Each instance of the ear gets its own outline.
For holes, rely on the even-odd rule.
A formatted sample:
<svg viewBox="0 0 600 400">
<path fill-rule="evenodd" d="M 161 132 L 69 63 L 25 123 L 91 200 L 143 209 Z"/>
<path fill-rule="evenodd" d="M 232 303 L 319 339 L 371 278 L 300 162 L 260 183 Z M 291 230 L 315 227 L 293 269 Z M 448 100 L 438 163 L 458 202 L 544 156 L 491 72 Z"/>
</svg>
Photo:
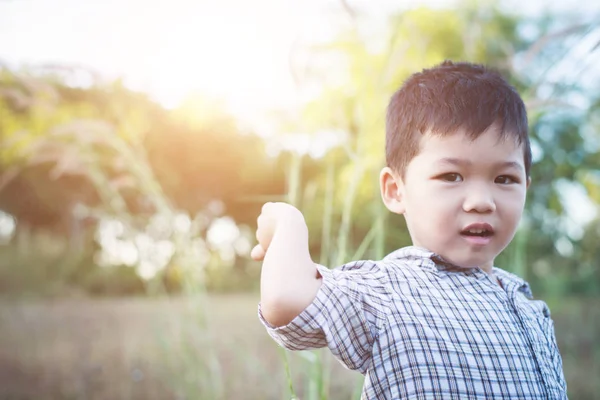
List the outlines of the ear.
<svg viewBox="0 0 600 400">
<path fill-rule="evenodd" d="M 526 189 L 528 189 L 531 183 L 531 177 L 529 177 L 531 176 L 527 177 L 526 185 Z"/>
<path fill-rule="evenodd" d="M 382 168 L 380 175 L 380 187 L 382 199 L 386 207 L 392 212 L 398 214 L 404 214 L 405 210 L 404 199 L 404 184 L 402 178 L 389 167 Z"/>
</svg>

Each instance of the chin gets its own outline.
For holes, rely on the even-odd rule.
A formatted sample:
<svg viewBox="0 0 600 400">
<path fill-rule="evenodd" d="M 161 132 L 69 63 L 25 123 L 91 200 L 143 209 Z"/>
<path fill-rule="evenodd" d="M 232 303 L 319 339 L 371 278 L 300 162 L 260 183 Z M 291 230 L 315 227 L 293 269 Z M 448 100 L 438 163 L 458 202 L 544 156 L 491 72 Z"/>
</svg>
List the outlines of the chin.
<svg viewBox="0 0 600 400">
<path fill-rule="evenodd" d="M 465 268 L 474 268 L 483 266 L 487 264 L 493 264 L 493 258 L 482 256 L 476 257 L 478 256 L 464 257 L 465 256 L 452 257 L 446 260 L 458 266 Z"/>
</svg>

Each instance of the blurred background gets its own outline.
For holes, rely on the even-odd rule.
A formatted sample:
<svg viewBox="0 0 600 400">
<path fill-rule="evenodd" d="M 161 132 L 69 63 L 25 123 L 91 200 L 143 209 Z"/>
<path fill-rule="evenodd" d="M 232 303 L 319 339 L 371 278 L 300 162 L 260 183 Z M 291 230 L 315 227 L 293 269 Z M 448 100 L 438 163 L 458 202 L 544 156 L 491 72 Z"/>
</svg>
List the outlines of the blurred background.
<svg viewBox="0 0 600 400">
<path fill-rule="evenodd" d="M 592 2 L 537 1 L 424 1 L 358 0 L 252 1 L 158 0 L 152 1 L 0 0 L 0 399 L 234 399 L 359 399 L 362 376 L 343 369 L 325 351 L 290 353 L 279 350 L 256 320 L 260 266 L 247 256 L 254 243 L 255 220 L 264 201 L 288 201 L 302 209 L 309 224 L 312 259 L 332 267 L 357 258 L 377 259 L 410 241 L 402 218 L 388 213 L 380 202 L 377 175 L 384 162 L 384 112 L 389 98 L 409 74 L 447 59 L 481 62 L 499 69 L 518 89 L 528 106 L 533 152 L 532 182 L 523 222 L 513 243 L 497 260 L 497 265 L 529 280 L 535 296 L 551 306 L 571 399 L 600 399 L 600 65 L 600 7 Z"/>
</svg>

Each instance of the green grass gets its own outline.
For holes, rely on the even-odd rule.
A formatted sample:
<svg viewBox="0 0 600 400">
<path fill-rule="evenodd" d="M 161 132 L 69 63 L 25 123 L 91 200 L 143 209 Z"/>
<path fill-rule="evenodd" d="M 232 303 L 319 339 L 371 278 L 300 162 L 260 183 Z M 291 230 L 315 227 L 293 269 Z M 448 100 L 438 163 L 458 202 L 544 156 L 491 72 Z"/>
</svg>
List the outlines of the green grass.
<svg viewBox="0 0 600 400">
<path fill-rule="evenodd" d="M 60 300 L 40 302 L 4 302 L 0 304 L 0 399 L 291 399 L 289 385 L 280 351 L 257 320 L 256 311 L 257 295 L 214 295 L 207 298 L 206 324 L 197 321 L 199 299 L 190 298 L 164 299 L 102 299 Z M 571 399 L 600 399 L 600 301 L 570 299 L 553 307 L 559 345 L 563 354 Z M 326 351 L 313 352 L 288 352 L 292 383 L 297 396 L 303 400 L 314 396 L 325 369 L 331 368 L 326 398 L 332 400 L 356 398 L 361 376 L 340 366 Z"/>
</svg>

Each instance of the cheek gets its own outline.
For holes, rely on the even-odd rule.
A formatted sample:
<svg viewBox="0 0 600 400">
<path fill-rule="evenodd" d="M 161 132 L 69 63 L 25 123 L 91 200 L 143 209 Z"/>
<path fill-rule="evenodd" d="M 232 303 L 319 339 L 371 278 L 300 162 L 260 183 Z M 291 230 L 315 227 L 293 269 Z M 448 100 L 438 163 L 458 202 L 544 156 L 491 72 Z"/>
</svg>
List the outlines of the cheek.
<svg viewBox="0 0 600 400">
<path fill-rule="evenodd" d="M 415 229 L 433 232 L 453 226 L 457 215 L 457 207 L 460 208 L 459 202 L 447 195 L 440 195 L 438 191 L 425 190 L 418 196 L 413 196 L 407 199 L 407 203 L 406 216 L 409 218 Z"/>
<path fill-rule="evenodd" d="M 431 213 L 439 209 L 439 205 L 436 201 L 436 197 L 424 189 L 423 191 L 417 192 L 413 192 L 406 197 L 406 208 L 407 214 L 411 215 L 415 218 L 423 219 L 428 217 Z"/>
<path fill-rule="evenodd" d="M 504 215 L 505 213 L 507 217 L 519 218 L 523 211 L 525 203 L 525 192 L 521 192 L 517 193 L 506 194 L 501 197 L 501 203 Z"/>
<path fill-rule="evenodd" d="M 498 209 L 498 213 L 501 223 L 504 228 L 504 232 L 508 235 L 514 235 L 517 229 L 522 216 L 524 204 L 524 198 L 517 196 L 512 196 L 512 198 L 508 199 L 502 203 L 502 207 Z"/>
</svg>

